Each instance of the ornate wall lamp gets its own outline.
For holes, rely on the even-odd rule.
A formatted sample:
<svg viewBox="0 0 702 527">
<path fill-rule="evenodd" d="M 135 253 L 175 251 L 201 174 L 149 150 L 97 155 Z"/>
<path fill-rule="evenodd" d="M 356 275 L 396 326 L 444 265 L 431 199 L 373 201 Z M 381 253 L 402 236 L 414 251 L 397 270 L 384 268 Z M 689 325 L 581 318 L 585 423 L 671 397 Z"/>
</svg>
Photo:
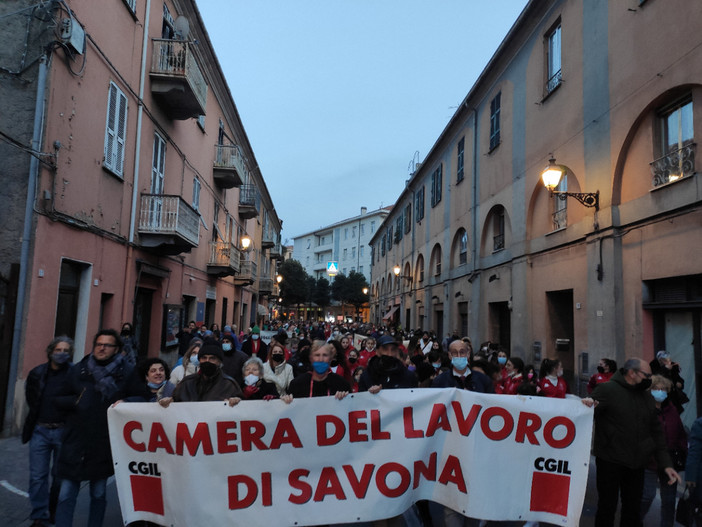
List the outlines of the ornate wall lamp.
<svg viewBox="0 0 702 527">
<path fill-rule="evenodd" d="M 544 186 L 548 189 L 550 195 L 555 195 L 561 200 L 565 201 L 568 197 L 572 197 L 585 206 L 599 210 L 599 190 L 594 193 L 579 193 L 563 191 L 555 191 L 558 185 L 562 176 L 568 171 L 565 166 L 556 164 L 555 159 L 552 154 L 549 160 L 549 165 L 545 168 L 541 175 Z"/>
</svg>

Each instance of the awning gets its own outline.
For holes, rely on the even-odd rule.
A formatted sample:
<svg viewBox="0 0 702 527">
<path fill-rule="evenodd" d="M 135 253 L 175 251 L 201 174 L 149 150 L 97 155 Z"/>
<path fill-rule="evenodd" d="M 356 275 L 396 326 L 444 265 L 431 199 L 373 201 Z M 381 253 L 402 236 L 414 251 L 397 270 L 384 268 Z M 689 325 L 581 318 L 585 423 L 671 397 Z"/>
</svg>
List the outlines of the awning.
<svg viewBox="0 0 702 527">
<path fill-rule="evenodd" d="M 388 313 L 383 316 L 383 320 L 387 320 L 391 318 L 393 318 L 392 317 L 399 307 L 398 305 L 394 306 L 393 306 Z"/>
</svg>

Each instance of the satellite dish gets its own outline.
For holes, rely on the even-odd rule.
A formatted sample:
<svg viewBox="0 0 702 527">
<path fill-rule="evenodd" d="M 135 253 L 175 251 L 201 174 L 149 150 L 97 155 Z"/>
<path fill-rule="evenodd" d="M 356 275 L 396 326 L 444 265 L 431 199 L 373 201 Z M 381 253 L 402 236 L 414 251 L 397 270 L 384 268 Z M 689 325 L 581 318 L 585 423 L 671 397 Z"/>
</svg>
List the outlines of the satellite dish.
<svg viewBox="0 0 702 527">
<path fill-rule="evenodd" d="M 187 18 L 181 15 L 182 16 L 178 16 L 174 23 L 176 35 L 182 40 L 187 40 L 190 30 L 189 22 Z"/>
</svg>

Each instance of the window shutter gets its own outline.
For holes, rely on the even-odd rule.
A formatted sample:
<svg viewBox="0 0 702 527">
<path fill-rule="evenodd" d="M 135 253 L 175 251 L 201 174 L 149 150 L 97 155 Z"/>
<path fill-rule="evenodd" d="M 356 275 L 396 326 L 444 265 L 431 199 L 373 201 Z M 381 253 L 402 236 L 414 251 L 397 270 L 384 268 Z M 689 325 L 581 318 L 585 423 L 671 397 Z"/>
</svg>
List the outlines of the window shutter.
<svg viewBox="0 0 702 527">
<path fill-rule="evenodd" d="M 111 169 L 114 169 L 114 141 L 116 134 L 116 124 L 115 124 L 117 109 L 117 89 L 114 84 L 110 84 L 108 98 L 108 107 L 106 128 L 104 160 L 105 166 Z"/>
<path fill-rule="evenodd" d="M 116 144 L 116 158 L 115 171 L 122 176 L 123 173 L 124 151 L 124 146 L 126 134 L 127 112 L 127 98 L 121 91 L 118 95 L 119 106 L 117 127 Z"/>
</svg>

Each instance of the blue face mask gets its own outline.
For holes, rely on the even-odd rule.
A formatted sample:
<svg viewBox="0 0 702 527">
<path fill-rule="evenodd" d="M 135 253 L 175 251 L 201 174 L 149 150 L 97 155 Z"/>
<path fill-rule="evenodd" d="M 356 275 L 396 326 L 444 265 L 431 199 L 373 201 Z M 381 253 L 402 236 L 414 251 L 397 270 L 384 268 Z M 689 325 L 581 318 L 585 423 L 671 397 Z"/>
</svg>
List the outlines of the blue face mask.
<svg viewBox="0 0 702 527">
<path fill-rule="evenodd" d="M 67 352 L 55 352 L 51 354 L 51 359 L 55 364 L 60 365 L 64 364 L 69 361 L 71 357 L 69 353 Z"/>
<path fill-rule="evenodd" d="M 498 363 L 501 365 L 505 365 L 507 361 L 507 357 L 498 357 Z"/>
<path fill-rule="evenodd" d="M 232 344 L 230 343 L 223 343 L 222 346 L 223 351 L 231 351 L 232 347 Z"/>
<path fill-rule="evenodd" d="M 466 357 L 453 357 L 451 361 L 453 366 L 457 371 L 461 371 L 467 368 L 468 364 L 468 358 Z"/>
<path fill-rule="evenodd" d="M 668 394 L 665 390 L 651 390 L 651 394 L 656 402 L 661 403 L 666 399 Z"/>
<path fill-rule="evenodd" d="M 199 359 L 197 355 L 191 355 L 189 359 L 190 364 L 191 364 L 197 367 L 199 364 Z"/>
<path fill-rule="evenodd" d="M 432 365 L 435 369 L 439 369 L 441 366 L 441 362 L 435 362 L 437 363 L 432 363 Z"/>
<path fill-rule="evenodd" d="M 150 382 L 147 382 L 148 387 L 155 390 L 160 389 L 167 381 L 165 380 L 158 384 Z"/>
<path fill-rule="evenodd" d="M 320 375 L 321 375 L 327 372 L 329 368 L 329 363 L 322 361 L 314 361 L 312 364 L 314 371 Z"/>
</svg>

